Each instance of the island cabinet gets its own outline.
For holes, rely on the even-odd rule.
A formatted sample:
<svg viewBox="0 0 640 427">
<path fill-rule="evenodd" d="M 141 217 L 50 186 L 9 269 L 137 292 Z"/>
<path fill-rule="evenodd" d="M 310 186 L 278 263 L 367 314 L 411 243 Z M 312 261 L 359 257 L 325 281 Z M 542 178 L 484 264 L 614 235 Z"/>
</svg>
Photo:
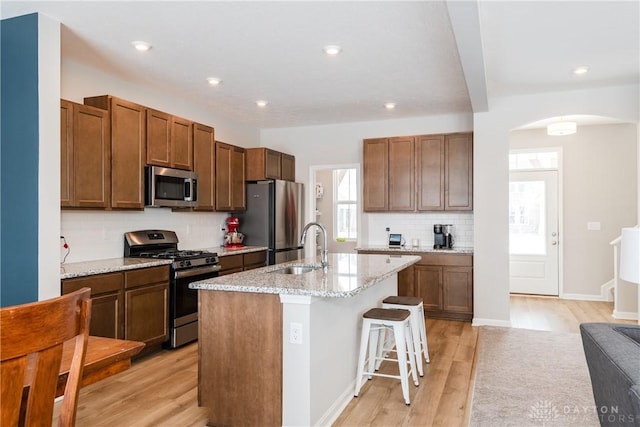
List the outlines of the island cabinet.
<svg viewBox="0 0 640 427">
<path fill-rule="evenodd" d="M 146 354 L 155 349 L 163 342 L 168 339 L 168 303 L 169 281 L 169 265 L 110 273 L 100 274 L 62 280 L 62 294 L 66 294 L 84 287 L 91 288 L 92 308 L 90 330 L 91 335 L 145 342 L 146 346 L 142 354 Z"/>
<path fill-rule="evenodd" d="M 216 211 L 227 211 L 231 212 L 244 211 L 246 207 L 245 166 L 245 149 L 216 140 L 215 147 L 216 177 L 215 179 L 216 191 Z"/>
<path fill-rule="evenodd" d="M 198 206 L 193 210 L 204 211 L 215 211 L 215 149 L 214 128 L 198 123 L 193 123 L 193 148 L 194 170 L 198 175 L 198 179 L 197 183 L 198 187 Z"/>
<path fill-rule="evenodd" d="M 188 170 L 193 170 L 193 164 L 194 160 L 193 151 L 193 138 L 192 123 L 188 120 L 159 111 L 147 107 L 146 112 L 147 138 L 147 156 L 146 161 L 148 165 L 153 165 Z"/>
<path fill-rule="evenodd" d="M 246 150 L 246 181 L 253 181 L 271 179 L 278 179 L 290 181 L 295 181 L 295 157 L 290 155 L 266 148 L 250 148 Z"/>
<path fill-rule="evenodd" d="M 109 120 L 109 113 L 105 110 L 61 99 L 61 147 L 61 208 L 97 208 L 104 209 L 108 208 L 111 194 L 110 184 L 111 162 L 111 148 Z"/>
<path fill-rule="evenodd" d="M 111 195 L 110 208 L 115 209 L 133 209 L 142 210 L 144 206 L 144 167 L 146 159 L 146 110 L 143 106 L 108 95 L 84 98 L 84 104 L 104 109 L 109 111 L 110 121 L 111 151 Z"/>
<path fill-rule="evenodd" d="M 241 254 L 220 256 L 219 260 L 221 269 L 219 274 L 221 276 L 266 266 L 267 251 L 257 251 L 257 252 L 253 252 Z"/>
<path fill-rule="evenodd" d="M 387 211 L 399 212 L 410 211 L 469 211 L 473 209 L 472 196 L 472 160 L 473 150 L 471 132 L 457 134 L 426 135 L 402 137 L 367 139 L 363 141 L 363 162 L 364 166 L 363 193 L 363 209 L 368 212 Z"/>
</svg>

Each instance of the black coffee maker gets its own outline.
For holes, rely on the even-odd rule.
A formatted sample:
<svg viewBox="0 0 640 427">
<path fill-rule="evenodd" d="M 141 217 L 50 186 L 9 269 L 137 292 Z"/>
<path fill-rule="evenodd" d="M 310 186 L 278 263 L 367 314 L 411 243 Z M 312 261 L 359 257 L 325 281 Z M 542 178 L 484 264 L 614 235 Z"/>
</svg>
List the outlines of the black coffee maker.
<svg viewBox="0 0 640 427">
<path fill-rule="evenodd" d="M 434 224 L 434 249 L 453 249 L 453 238 L 452 233 L 453 225 L 447 224 Z"/>
</svg>

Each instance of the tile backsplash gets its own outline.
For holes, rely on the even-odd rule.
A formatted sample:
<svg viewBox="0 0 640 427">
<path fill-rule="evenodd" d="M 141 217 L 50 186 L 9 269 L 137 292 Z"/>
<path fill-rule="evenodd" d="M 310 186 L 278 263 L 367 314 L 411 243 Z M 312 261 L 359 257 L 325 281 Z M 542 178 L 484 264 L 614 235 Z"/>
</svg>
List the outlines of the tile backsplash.
<svg viewBox="0 0 640 427">
<path fill-rule="evenodd" d="M 369 213 L 363 215 L 364 234 L 361 245 L 387 245 L 387 236 L 386 227 L 390 228 L 390 233 L 401 233 L 407 245 L 411 245 L 412 239 L 420 239 L 420 246 L 433 246 L 433 224 L 453 224 L 454 246 L 463 247 L 473 247 L 473 213 L 469 212 L 460 213 L 448 212 L 430 212 L 428 213 Z"/>
</svg>

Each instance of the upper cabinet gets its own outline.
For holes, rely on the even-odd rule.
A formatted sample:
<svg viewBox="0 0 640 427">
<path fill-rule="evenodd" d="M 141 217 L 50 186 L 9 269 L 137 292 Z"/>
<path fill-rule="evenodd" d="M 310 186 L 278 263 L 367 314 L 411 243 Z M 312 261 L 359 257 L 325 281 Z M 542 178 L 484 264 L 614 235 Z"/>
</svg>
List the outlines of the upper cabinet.
<svg viewBox="0 0 640 427">
<path fill-rule="evenodd" d="M 93 97 L 84 98 L 84 104 L 108 110 L 110 117 L 111 151 L 111 209 L 135 209 L 142 210 L 144 206 L 144 167 L 146 159 L 146 110 L 143 106 L 108 95 Z"/>
<path fill-rule="evenodd" d="M 246 181 L 253 181 L 271 179 L 278 179 L 290 181 L 295 181 L 295 157 L 290 155 L 266 148 L 248 148 L 246 151 Z"/>
<path fill-rule="evenodd" d="M 363 141 L 364 178 L 364 210 L 369 212 L 384 211 L 473 211 L 472 194 L 472 157 L 473 149 L 471 132 L 458 134 L 432 135 L 370 139 Z"/>
<path fill-rule="evenodd" d="M 109 207 L 111 162 L 110 157 L 109 117 L 107 111 L 61 99 L 61 208 L 105 208 Z"/>
<path fill-rule="evenodd" d="M 151 109 L 146 109 L 147 143 L 147 153 L 146 164 L 189 170 L 193 170 L 193 143 L 192 124 L 190 121 L 159 111 Z"/>
<path fill-rule="evenodd" d="M 214 128 L 197 123 L 193 123 L 193 130 L 194 170 L 198 175 L 198 206 L 194 210 L 211 211 L 215 210 L 215 149 Z"/>
<path fill-rule="evenodd" d="M 215 142 L 215 160 L 216 166 L 215 189 L 215 205 L 216 211 L 227 211 L 234 212 L 246 210 L 245 164 L 245 149 L 218 141 Z"/>
</svg>

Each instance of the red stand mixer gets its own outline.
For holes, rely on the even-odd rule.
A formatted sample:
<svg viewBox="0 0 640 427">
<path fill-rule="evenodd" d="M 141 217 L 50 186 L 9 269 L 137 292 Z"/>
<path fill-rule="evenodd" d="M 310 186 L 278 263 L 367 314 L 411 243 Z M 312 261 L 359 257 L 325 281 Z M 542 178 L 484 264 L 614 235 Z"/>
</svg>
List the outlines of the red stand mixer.
<svg viewBox="0 0 640 427">
<path fill-rule="evenodd" d="M 226 227 L 227 231 L 224 236 L 224 246 L 228 248 L 237 248 L 244 247 L 243 241 L 244 235 L 236 230 L 240 223 L 238 218 L 234 216 L 229 216 L 226 221 Z"/>
</svg>

